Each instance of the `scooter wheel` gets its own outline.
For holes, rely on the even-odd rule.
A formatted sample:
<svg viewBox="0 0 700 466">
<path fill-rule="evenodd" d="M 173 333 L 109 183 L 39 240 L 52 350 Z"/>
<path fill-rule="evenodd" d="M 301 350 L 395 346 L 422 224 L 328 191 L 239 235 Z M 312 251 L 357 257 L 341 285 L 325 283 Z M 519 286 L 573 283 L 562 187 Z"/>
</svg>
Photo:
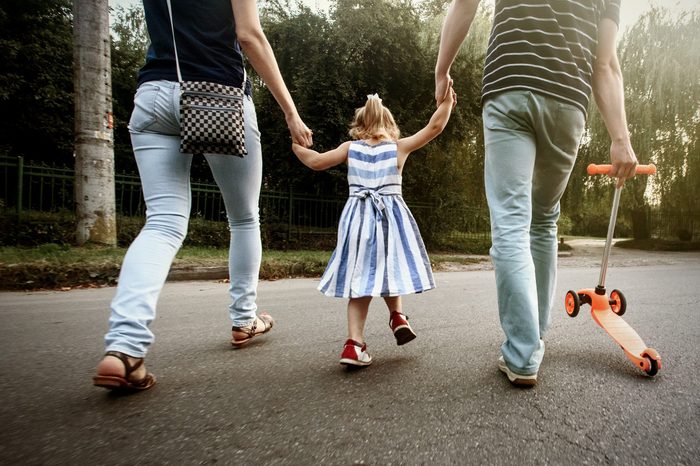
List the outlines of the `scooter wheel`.
<svg viewBox="0 0 700 466">
<path fill-rule="evenodd" d="M 659 368 L 658 361 L 654 359 L 649 356 L 645 356 L 648 360 L 650 364 L 650 368 L 649 369 L 645 371 L 647 375 L 651 377 L 655 376 L 658 372 Z"/>
<path fill-rule="evenodd" d="M 570 317 L 575 317 L 578 315 L 580 308 L 580 299 L 577 292 L 573 291 L 574 290 L 570 290 L 566 293 L 565 302 L 565 309 L 567 313 Z"/>
<path fill-rule="evenodd" d="M 610 303 L 611 309 L 616 315 L 621 316 L 626 312 L 626 299 L 622 292 L 616 289 L 613 289 L 610 294 Z"/>
</svg>

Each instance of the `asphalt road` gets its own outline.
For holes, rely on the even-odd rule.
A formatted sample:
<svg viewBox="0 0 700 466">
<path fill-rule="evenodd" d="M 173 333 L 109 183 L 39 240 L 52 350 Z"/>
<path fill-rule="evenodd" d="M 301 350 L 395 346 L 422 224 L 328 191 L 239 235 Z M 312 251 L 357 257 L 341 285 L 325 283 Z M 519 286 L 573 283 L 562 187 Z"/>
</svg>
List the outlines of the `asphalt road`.
<svg viewBox="0 0 700 466">
<path fill-rule="evenodd" d="M 157 339 L 146 363 L 159 379 L 155 389 L 130 396 L 115 396 L 91 386 L 91 376 L 101 353 L 112 288 L 60 292 L 0 293 L 0 464 L 335 464 L 697 464 L 700 460 L 700 297 L 700 253 L 610 268 L 607 285 L 623 290 L 629 303 L 625 319 L 662 356 L 663 368 L 655 378 L 645 377 L 591 318 L 586 307 L 576 319 L 568 318 L 561 305 L 555 310 L 538 386 L 528 390 L 513 388 L 495 366 L 502 337 L 497 315 L 492 270 L 436 273 L 438 290 L 405 298 L 405 310 L 419 336 L 413 343 L 397 348 L 388 327 L 388 316 L 380 301 L 373 302 L 368 323 L 367 341 L 375 362 L 364 370 L 347 372 L 337 362 L 345 334 L 344 301 L 324 297 L 315 290 L 316 280 L 302 279 L 260 282 L 259 305 L 278 320 L 272 332 L 241 351 L 230 348 L 226 284 L 211 282 L 169 282 L 161 295 L 158 318 L 153 326 Z M 559 273 L 561 303 L 566 289 L 593 287 L 599 270 L 568 259 Z"/>
</svg>

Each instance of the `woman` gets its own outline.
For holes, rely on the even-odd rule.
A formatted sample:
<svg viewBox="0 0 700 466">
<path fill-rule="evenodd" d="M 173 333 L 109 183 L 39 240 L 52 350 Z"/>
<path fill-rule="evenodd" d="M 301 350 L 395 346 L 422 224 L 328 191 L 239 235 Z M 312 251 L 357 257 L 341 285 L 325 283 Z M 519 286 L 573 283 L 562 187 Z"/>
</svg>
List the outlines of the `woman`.
<svg viewBox="0 0 700 466">
<path fill-rule="evenodd" d="M 150 43 L 145 65 L 140 69 L 134 109 L 129 126 L 147 208 L 146 224 L 128 250 L 123 262 L 116 294 L 112 302 L 106 344 L 106 354 L 98 366 L 93 384 L 110 389 L 144 390 L 153 386 L 156 378 L 146 370 L 143 360 L 155 337 L 148 328 L 156 314 L 156 303 L 173 259 L 186 235 L 191 203 L 190 176 L 191 154 L 180 153 L 179 89 L 173 43 L 173 32 L 176 40 L 178 60 L 184 80 L 209 81 L 231 86 L 240 86 L 244 81 L 243 53 L 274 96 L 284 114 L 293 141 L 306 147 L 312 145 L 312 134 L 300 118 L 281 75 L 272 50 L 260 25 L 256 0 L 172 0 L 172 24 L 166 0 L 143 0 Z M 256 292 L 261 253 L 258 204 L 262 175 L 261 141 L 248 81 L 244 106 L 246 156 L 242 158 L 225 155 L 205 155 L 224 200 L 231 234 L 229 256 L 232 333 L 232 346 L 239 347 L 271 328 L 274 322 L 271 316 L 257 313 Z"/>
</svg>

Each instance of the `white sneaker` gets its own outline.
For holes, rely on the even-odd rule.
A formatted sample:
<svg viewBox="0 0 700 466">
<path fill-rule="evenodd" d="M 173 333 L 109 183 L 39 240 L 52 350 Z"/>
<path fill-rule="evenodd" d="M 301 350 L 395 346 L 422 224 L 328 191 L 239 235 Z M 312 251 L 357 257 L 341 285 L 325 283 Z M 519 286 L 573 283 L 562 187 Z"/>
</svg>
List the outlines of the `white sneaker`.
<svg viewBox="0 0 700 466">
<path fill-rule="evenodd" d="M 537 374 L 529 375 L 523 375 L 512 372 L 508 367 L 505 362 L 503 356 L 500 356 L 498 360 L 498 366 L 499 370 L 505 374 L 513 385 L 521 387 L 530 387 L 534 386 L 537 382 Z"/>
</svg>

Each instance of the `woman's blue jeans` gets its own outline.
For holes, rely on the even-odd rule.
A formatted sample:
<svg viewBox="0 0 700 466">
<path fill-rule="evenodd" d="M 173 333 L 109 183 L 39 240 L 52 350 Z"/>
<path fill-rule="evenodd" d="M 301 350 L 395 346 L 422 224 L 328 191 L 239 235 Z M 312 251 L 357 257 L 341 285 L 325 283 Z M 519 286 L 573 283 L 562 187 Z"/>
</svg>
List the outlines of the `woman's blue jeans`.
<svg viewBox="0 0 700 466">
<path fill-rule="evenodd" d="M 485 185 L 491 220 L 492 244 L 490 252 L 495 271 L 500 322 L 506 337 L 501 349 L 505 362 L 513 372 L 524 375 L 536 374 L 544 354 L 543 337 L 550 323 L 550 310 L 556 285 L 557 253 L 557 222 L 560 212 L 559 202 L 563 194 L 575 161 L 585 122 L 585 115 L 579 108 L 554 98 L 524 90 L 499 93 L 484 103 L 483 114 L 485 145 Z"/>
<path fill-rule="evenodd" d="M 190 171 L 192 155 L 179 152 L 179 83 L 167 81 L 154 81 L 142 84 L 136 92 L 134 109 L 129 124 L 133 149 L 138 167 L 146 206 L 146 221 L 145 225 L 126 253 L 121 269 L 116 294 L 112 301 L 108 332 L 105 337 L 106 350 L 120 351 L 133 357 L 144 357 L 154 337 L 148 327 L 156 315 L 156 304 L 173 260 L 187 233 L 191 207 Z M 256 317 L 256 293 L 261 256 L 261 245 L 258 204 L 262 175 L 262 160 L 260 139 L 254 105 L 250 96 L 244 101 L 245 141 L 248 153 L 245 158 L 223 155 L 205 155 L 224 200 L 230 231 L 229 265 L 231 302 L 229 310 L 233 326 L 249 325 Z"/>
</svg>

